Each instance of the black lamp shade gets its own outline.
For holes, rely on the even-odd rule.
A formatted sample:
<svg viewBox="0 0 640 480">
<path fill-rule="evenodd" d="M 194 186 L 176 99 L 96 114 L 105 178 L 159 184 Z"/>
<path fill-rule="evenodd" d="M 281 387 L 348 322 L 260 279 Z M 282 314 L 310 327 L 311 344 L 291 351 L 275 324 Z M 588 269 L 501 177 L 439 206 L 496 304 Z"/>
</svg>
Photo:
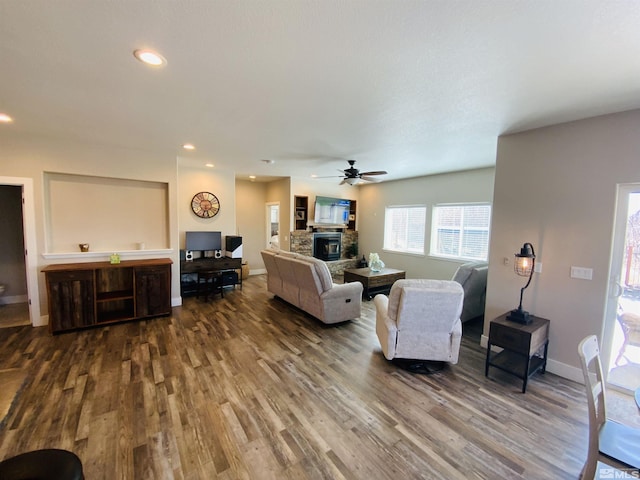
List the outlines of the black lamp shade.
<svg viewBox="0 0 640 480">
<path fill-rule="evenodd" d="M 535 260 L 535 255 L 531 244 L 525 243 L 521 249 L 520 253 L 515 253 L 514 272 L 520 276 L 527 277 L 531 276 L 532 271 Z"/>
</svg>

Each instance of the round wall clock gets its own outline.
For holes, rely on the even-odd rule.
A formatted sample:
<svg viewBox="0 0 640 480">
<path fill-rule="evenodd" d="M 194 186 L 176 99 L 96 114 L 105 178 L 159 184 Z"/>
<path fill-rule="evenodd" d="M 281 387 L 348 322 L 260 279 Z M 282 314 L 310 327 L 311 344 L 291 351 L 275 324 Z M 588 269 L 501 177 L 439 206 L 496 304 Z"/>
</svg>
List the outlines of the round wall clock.
<svg viewBox="0 0 640 480">
<path fill-rule="evenodd" d="M 217 197 L 213 194 L 209 192 L 198 192 L 193 198 L 191 204 L 191 208 L 196 215 L 202 218 L 212 218 L 220 211 L 220 203 Z"/>
</svg>

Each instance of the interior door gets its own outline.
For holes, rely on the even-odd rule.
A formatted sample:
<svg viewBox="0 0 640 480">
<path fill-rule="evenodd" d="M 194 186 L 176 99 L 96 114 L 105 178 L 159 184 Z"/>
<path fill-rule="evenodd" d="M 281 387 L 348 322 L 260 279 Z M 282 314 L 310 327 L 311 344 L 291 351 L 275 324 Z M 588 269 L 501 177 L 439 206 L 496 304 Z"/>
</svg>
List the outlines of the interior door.
<svg viewBox="0 0 640 480">
<path fill-rule="evenodd" d="M 604 369 L 608 372 L 607 381 L 612 387 L 625 390 L 634 390 L 640 386 L 640 184 L 619 185 L 618 191 L 614 227 L 614 233 L 608 297 L 602 343 Z"/>
<path fill-rule="evenodd" d="M 266 229 L 267 227 L 266 236 L 266 244 L 267 248 L 273 248 L 280 249 L 280 236 L 279 207 L 279 203 L 268 203 L 266 206 Z"/>
</svg>

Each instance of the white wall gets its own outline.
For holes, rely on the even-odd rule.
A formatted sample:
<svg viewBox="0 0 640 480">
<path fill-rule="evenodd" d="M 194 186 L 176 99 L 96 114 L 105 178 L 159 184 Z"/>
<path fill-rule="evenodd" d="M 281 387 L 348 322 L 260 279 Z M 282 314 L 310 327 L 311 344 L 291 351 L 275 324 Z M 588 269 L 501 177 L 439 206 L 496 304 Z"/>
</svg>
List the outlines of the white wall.
<svg viewBox="0 0 640 480">
<path fill-rule="evenodd" d="M 108 253 L 102 258 L 84 257 L 78 252 L 77 257 L 60 259 L 46 259 L 42 256 L 45 252 L 45 198 L 43 180 L 44 172 L 55 172 L 157 182 L 169 184 L 169 205 L 168 218 L 171 252 L 164 252 L 161 256 L 170 258 L 174 261 L 172 281 L 172 301 L 179 300 L 179 263 L 176 197 L 177 185 L 176 156 L 149 151 L 134 150 L 110 146 L 59 140 L 45 137 L 25 136 L 4 128 L 0 132 L 0 170 L 3 176 L 26 178 L 33 180 L 38 271 L 38 297 L 30 300 L 38 303 L 43 314 L 47 314 L 47 299 L 43 273 L 39 273 L 40 268 L 51 263 L 67 263 L 86 260 L 93 261 L 108 260 Z M 134 253 L 126 258 L 137 258 Z M 123 225 L 123 231 L 128 227 Z"/>
<path fill-rule="evenodd" d="M 180 248 L 185 249 L 185 231 L 221 231 L 224 240 L 224 235 L 237 235 L 236 222 L 235 173 L 230 171 L 213 168 L 204 167 L 199 168 L 179 165 L 178 170 L 178 177 L 179 187 L 177 203 L 179 222 L 179 242 Z M 192 211 L 191 204 L 194 195 L 203 191 L 210 192 L 217 197 L 220 203 L 220 209 L 217 215 L 211 218 L 200 218 Z"/>
<path fill-rule="evenodd" d="M 405 270 L 408 278 L 451 279 L 460 262 L 436 258 L 426 255 L 420 256 L 383 251 L 384 221 L 385 207 L 395 205 L 427 205 L 427 226 L 425 234 L 425 252 L 429 252 L 430 236 L 431 207 L 438 203 L 475 202 L 491 202 L 493 194 L 494 168 L 481 169 L 447 174 L 428 176 L 361 186 L 358 207 L 359 252 L 367 257 L 370 252 L 377 252 L 388 267 Z"/>
<path fill-rule="evenodd" d="M 238 233 L 243 239 L 243 261 L 248 262 L 250 271 L 265 269 L 260 253 L 260 251 L 266 247 L 266 212 L 265 208 L 267 185 L 266 183 L 236 180 L 236 216 Z"/>
<path fill-rule="evenodd" d="M 640 110 L 618 113 L 500 137 L 498 144 L 487 300 L 485 318 L 493 318 L 517 306 L 524 279 L 513 274 L 512 265 L 503 266 L 503 258 L 513 259 L 513 254 L 526 242 L 532 243 L 543 266 L 542 273 L 534 275 L 531 286 L 525 291 L 523 308 L 537 315 L 551 320 L 549 356 L 550 370 L 571 378 L 579 377 L 577 347 L 580 340 L 587 334 L 602 334 L 607 288 L 617 183 L 640 182 Z M 593 281 L 570 279 L 571 265 L 593 268 Z M 485 336 L 488 331 L 488 320 L 485 324 Z"/>
</svg>

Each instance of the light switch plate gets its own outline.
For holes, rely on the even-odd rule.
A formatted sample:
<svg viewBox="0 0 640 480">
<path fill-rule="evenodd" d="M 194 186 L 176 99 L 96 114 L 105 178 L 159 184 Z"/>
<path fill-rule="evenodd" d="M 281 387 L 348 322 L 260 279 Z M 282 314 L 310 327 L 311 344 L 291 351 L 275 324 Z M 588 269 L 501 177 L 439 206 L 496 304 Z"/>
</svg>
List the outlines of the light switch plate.
<svg viewBox="0 0 640 480">
<path fill-rule="evenodd" d="M 571 278 L 590 280 L 592 280 L 593 272 L 592 268 L 583 267 L 571 266 L 571 275 L 570 273 Z"/>
</svg>

